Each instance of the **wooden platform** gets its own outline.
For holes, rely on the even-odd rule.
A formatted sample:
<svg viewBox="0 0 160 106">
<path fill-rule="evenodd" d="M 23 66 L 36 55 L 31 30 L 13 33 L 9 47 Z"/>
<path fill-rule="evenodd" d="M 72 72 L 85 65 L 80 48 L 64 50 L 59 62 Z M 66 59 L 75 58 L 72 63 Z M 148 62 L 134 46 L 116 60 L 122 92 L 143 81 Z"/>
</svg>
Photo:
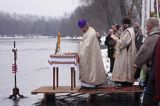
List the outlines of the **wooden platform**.
<svg viewBox="0 0 160 106">
<path fill-rule="evenodd" d="M 138 86 L 133 86 L 129 87 L 108 87 L 104 88 L 92 89 L 81 89 L 77 92 L 82 93 L 97 94 L 102 94 L 117 93 L 139 93 L 143 92 L 143 89 Z"/>
<path fill-rule="evenodd" d="M 31 94 L 35 94 L 42 93 L 46 94 L 55 93 L 77 93 L 79 91 L 80 87 L 73 88 L 73 89 L 72 91 L 70 86 L 61 86 L 57 88 L 57 86 L 54 91 L 52 86 L 42 86 L 38 88 L 31 92 Z"/>
<path fill-rule="evenodd" d="M 51 86 L 43 86 L 41 87 L 40 87 L 31 92 L 31 94 L 37 94 L 41 93 L 46 94 L 63 93 L 81 93 L 96 94 L 101 94 L 116 93 L 134 93 L 143 92 L 143 88 L 142 90 L 139 86 L 123 87 L 103 87 L 96 89 L 80 89 L 80 87 L 73 88 L 73 89 L 72 91 L 70 86 L 63 86 L 59 87 L 54 90 L 53 91 L 53 87 Z"/>
</svg>

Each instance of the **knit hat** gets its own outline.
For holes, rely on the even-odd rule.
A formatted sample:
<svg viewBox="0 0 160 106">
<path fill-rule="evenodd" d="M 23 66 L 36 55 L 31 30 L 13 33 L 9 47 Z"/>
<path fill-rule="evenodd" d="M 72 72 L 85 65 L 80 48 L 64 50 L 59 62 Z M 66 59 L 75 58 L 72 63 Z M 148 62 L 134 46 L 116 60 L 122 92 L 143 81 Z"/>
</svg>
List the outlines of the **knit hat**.
<svg viewBox="0 0 160 106">
<path fill-rule="evenodd" d="M 80 28 L 82 28 L 86 26 L 87 25 L 87 21 L 83 19 L 80 19 L 78 22 L 79 29 Z"/>
</svg>

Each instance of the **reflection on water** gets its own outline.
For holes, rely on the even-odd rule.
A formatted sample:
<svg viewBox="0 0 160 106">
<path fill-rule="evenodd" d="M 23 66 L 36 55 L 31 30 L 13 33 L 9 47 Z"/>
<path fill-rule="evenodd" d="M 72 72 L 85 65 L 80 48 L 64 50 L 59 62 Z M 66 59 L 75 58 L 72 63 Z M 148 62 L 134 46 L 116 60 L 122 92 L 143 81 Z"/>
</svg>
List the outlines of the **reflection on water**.
<svg viewBox="0 0 160 106">
<path fill-rule="evenodd" d="M 35 105 L 38 106 L 139 106 L 138 102 L 135 102 L 134 99 L 134 95 L 132 94 L 116 94 L 112 95 L 114 94 L 108 95 L 107 95 L 100 94 L 96 95 L 95 99 L 93 99 L 91 103 L 87 103 L 87 99 L 86 95 L 82 95 L 78 97 L 71 97 L 66 99 L 62 99 L 66 97 L 64 96 L 63 96 L 60 98 L 56 98 L 55 102 L 53 98 L 52 100 L 46 102 L 42 101 L 36 103 Z"/>
<path fill-rule="evenodd" d="M 13 100 L 13 106 L 19 106 L 19 104 L 20 98 Z"/>
</svg>

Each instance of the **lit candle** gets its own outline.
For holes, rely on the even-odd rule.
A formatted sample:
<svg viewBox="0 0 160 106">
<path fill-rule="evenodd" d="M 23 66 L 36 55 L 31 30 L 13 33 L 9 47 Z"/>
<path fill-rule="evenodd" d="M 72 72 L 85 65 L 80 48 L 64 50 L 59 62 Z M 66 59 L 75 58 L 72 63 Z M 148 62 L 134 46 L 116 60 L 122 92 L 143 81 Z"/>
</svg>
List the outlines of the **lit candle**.
<svg viewBox="0 0 160 106">
<path fill-rule="evenodd" d="M 59 31 L 58 34 L 58 38 L 57 36 L 58 46 L 59 51 L 60 49 L 60 39 L 61 35 Z"/>
</svg>

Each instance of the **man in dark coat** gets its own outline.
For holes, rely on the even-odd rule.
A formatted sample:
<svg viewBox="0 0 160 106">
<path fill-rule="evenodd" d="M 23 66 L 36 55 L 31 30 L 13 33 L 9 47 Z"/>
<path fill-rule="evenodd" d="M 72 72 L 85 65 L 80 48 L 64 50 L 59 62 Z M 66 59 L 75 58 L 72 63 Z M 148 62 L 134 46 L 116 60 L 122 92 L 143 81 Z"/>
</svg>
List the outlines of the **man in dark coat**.
<svg viewBox="0 0 160 106">
<path fill-rule="evenodd" d="M 153 63 L 153 59 L 155 47 L 156 47 L 156 43 L 160 37 L 160 35 L 159 22 L 157 18 L 153 17 L 149 18 L 146 25 L 147 25 L 148 36 L 146 38 L 139 51 L 137 55 L 134 64 L 135 62 L 135 68 L 141 68 L 143 64 L 148 63 L 146 62 L 150 62 L 152 63 L 151 66 L 152 68 L 150 72 L 149 73 L 149 78 L 147 86 L 144 92 L 143 105 L 144 106 L 158 106 L 158 101 L 154 99 L 155 95 L 155 88 L 154 83 L 155 85 L 154 78 Z"/>
<path fill-rule="evenodd" d="M 110 59 L 110 72 L 112 72 L 115 59 L 114 52 L 115 54 L 115 46 L 116 42 L 114 40 L 111 36 L 113 34 L 113 30 L 111 28 L 109 31 L 109 35 L 106 37 L 105 44 L 108 48 L 108 56 Z"/>
<path fill-rule="evenodd" d="M 137 50 L 139 50 L 141 46 L 143 43 L 143 39 L 144 37 L 141 30 L 140 26 L 138 22 L 137 21 L 134 25 L 134 30 L 136 35 L 136 39 L 135 40 Z"/>
</svg>

